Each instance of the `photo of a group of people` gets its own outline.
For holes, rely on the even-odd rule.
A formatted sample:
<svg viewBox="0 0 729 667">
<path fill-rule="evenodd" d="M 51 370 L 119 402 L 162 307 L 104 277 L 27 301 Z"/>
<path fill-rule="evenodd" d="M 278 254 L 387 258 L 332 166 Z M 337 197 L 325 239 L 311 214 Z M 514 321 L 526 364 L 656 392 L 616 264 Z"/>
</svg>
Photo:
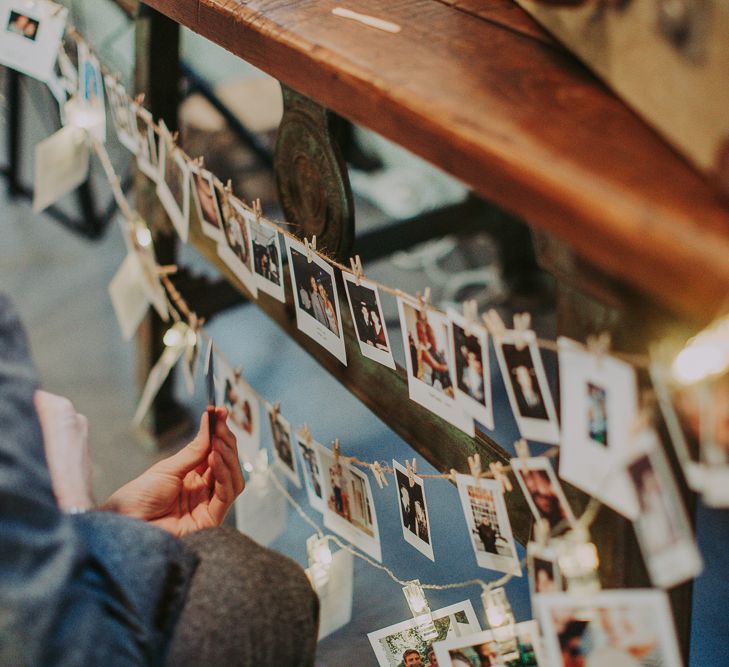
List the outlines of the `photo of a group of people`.
<svg viewBox="0 0 729 667">
<path fill-rule="evenodd" d="M 455 361 L 456 396 L 459 404 L 466 413 L 489 429 L 494 429 L 493 407 L 491 396 L 491 382 L 488 339 L 489 335 L 485 328 L 477 324 L 467 322 L 465 318 L 451 309 L 448 314 L 451 322 L 450 333 L 452 356 Z"/>
<path fill-rule="evenodd" d="M 253 255 L 253 270 L 256 278 L 256 282 L 259 289 L 280 301 L 285 303 L 285 290 L 284 286 L 282 256 L 278 231 L 263 219 L 259 219 L 250 211 L 245 211 L 251 236 Z"/>
<path fill-rule="evenodd" d="M 548 593 L 538 595 L 536 601 L 540 623 L 545 640 L 545 647 L 550 665 L 562 667 L 587 667 L 591 665 L 613 665 L 623 667 L 644 667 L 648 666 L 679 667 L 682 663 L 679 654 L 669 602 L 665 592 L 649 589 L 604 590 L 587 599 L 574 597 L 567 593 Z"/>
<path fill-rule="evenodd" d="M 289 423 L 274 406 L 268 405 L 267 412 L 272 435 L 274 459 L 280 469 L 297 487 L 301 487 L 297 460 L 292 442 L 292 438 L 291 427 Z"/>
<path fill-rule="evenodd" d="M 239 372 L 229 367 L 217 354 L 214 361 L 216 390 L 218 394 L 218 404 L 228 408 L 228 416 L 227 423 L 237 440 L 239 458 L 244 462 L 253 463 L 260 446 L 260 403 L 257 395 L 247 383 Z"/>
<path fill-rule="evenodd" d="M 652 429 L 645 429 L 636 437 L 635 446 L 638 455 L 630 461 L 627 468 L 638 501 L 640 512 L 634 523 L 636 534 L 652 583 L 656 586 L 668 588 L 697 576 L 701 571 L 703 562 L 692 532 L 687 512 L 680 500 L 680 493 L 657 435 Z"/>
<path fill-rule="evenodd" d="M 306 246 L 286 236 L 286 241 L 292 285 L 296 307 L 297 323 L 298 328 L 316 341 L 346 365 L 346 352 L 338 299 L 333 268 L 325 261 L 315 254 L 307 255 Z"/>
<path fill-rule="evenodd" d="M 630 456 L 634 436 L 632 429 L 638 414 L 638 385 L 634 367 L 610 354 L 595 355 L 580 344 L 561 336 L 558 341 L 562 428 L 559 476 L 583 491 L 597 498 L 627 518 L 634 520 L 638 513 L 638 506 L 624 465 Z"/>
<path fill-rule="evenodd" d="M 509 400 L 518 428 L 523 438 L 551 444 L 558 444 L 560 440 L 560 430 L 556 412 L 534 331 L 530 330 L 517 332 L 509 330 L 494 340 L 495 351 Z"/>
<path fill-rule="evenodd" d="M 324 501 L 322 475 L 322 466 L 320 465 L 318 453 L 321 445 L 312 439 L 308 433 L 297 431 L 296 438 L 302 462 L 304 482 L 310 506 L 317 511 L 323 513 L 324 511 Z"/>
<path fill-rule="evenodd" d="M 157 186 L 157 193 L 160 201 L 168 215 L 181 240 L 187 243 L 189 227 L 189 185 L 190 181 L 188 167 L 181 151 L 173 141 L 171 135 L 162 121 L 160 121 L 160 133 L 157 150 L 159 163 L 159 172 Z"/>
<path fill-rule="evenodd" d="M 352 273 L 342 272 L 350 309 L 358 340 L 361 353 L 366 357 L 393 369 L 395 365 L 380 301 L 379 292 L 376 285 L 363 279 L 358 280 Z"/>
<path fill-rule="evenodd" d="M 405 298 L 397 297 L 406 362 L 410 398 L 470 435 L 474 433 L 473 419 L 466 414 L 456 402 L 453 378 L 455 374 L 455 365 L 452 359 L 448 335 L 449 322 L 446 315 Z"/>
<path fill-rule="evenodd" d="M 424 639 L 411 619 L 407 620 L 368 634 L 368 638 L 375 654 L 380 667 L 439 667 L 435 646 L 444 640 L 461 639 L 482 631 L 470 601 L 467 600 L 433 611 L 432 615 L 437 635 L 434 639 Z"/>
<path fill-rule="evenodd" d="M 508 650 L 494 638 L 494 631 L 486 630 L 462 637 L 456 637 L 437 642 L 433 646 L 436 659 L 435 667 L 501 667 L 507 665 L 511 667 L 547 667 L 543 657 L 538 625 L 535 620 L 515 624 L 515 639 L 512 643 L 512 648 Z"/>
<path fill-rule="evenodd" d="M 552 531 L 563 522 L 574 523 L 574 516 L 557 477 L 548 458 L 544 457 L 534 457 L 526 459 L 516 458 L 511 460 L 511 466 L 513 470 L 535 519 L 546 519 Z"/>
<path fill-rule="evenodd" d="M 458 474 L 456 478 L 459 494 L 471 541 L 478 565 L 482 567 L 521 576 L 521 568 L 499 480 L 476 478 L 468 475 Z"/>
<path fill-rule="evenodd" d="M 318 445 L 319 463 L 321 467 L 322 488 L 324 503 L 324 525 L 337 533 L 370 556 L 378 561 L 382 560 L 380 537 L 377 519 L 368 476 L 342 459 L 337 459 L 331 449 Z"/>
<path fill-rule="evenodd" d="M 434 561 L 434 557 L 428 512 L 425 496 L 424 482 L 417 474 L 412 474 L 412 485 L 406 469 L 398 461 L 393 460 L 398 496 L 398 503 L 399 507 L 404 539 L 432 561 Z"/>
<path fill-rule="evenodd" d="M 0 4 L 0 64 L 13 68 L 27 75 L 45 82 L 50 82 L 54 75 L 58 48 L 65 30 L 66 21 L 68 10 L 56 3 L 37 0 L 31 4 L 22 0 L 3 0 Z"/>
<path fill-rule="evenodd" d="M 212 192 L 216 194 L 216 201 L 220 196 L 222 230 L 218 242 L 218 255 L 233 272 L 248 292 L 257 297 L 258 289 L 253 272 L 253 261 L 249 225 L 245 213 L 245 208 L 240 201 L 231 195 L 223 192 L 218 193 L 214 182 Z M 209 226 L 208 230 L 209 236 L 212 230 Z"/>
</svg>

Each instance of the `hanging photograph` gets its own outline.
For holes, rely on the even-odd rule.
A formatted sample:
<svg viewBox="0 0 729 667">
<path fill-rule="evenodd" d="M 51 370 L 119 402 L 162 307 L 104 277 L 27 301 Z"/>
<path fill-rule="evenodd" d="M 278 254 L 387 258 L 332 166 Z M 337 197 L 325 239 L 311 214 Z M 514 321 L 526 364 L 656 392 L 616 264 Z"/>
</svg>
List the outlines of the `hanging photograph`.
<svg viewBox="0 0 729 667">
<path fill-rule="evenodd" d="M 116 317 L 125 341 L 131 340 L 148 310 L 150 304 L 144 285 L 144 279 L 139 261 L 135 254 L 128 253 L 108 286 L 108 291 Z"/>
<path fill-rule="evenodd" d="M 535 542 L 529 542 L 527 546 L 527 567 L 530 595 L 533 613 L 536 615 L 535 594 L 558 592 L 563 591 L 563 583 L 558 561 L 558 556 L 556 548 L 548 544 L 542 545 Z"/>
<path fill-rule="evenodd" d="M 189 165 L 189 169 L 192 181 L 192 192 L 197 214 L 203 233 L 207 236 L 217 241 L 223 240 L 223 216 L 215 185 L 215 178 L 212 173 L 193 162 Z"/>
<path fill-rule="evenodd" d="M 322 473 L 324 508 L 324 525 L 376 560 L 382 562 L 379 528 L 369 480 L 365 473 L 341 459 L 337 462 L 332 451 L 322 445 L 318 445 L 318 455 Z"/>
<path fill-rule="evenodd" d="M 46 83 L 53 75 L 58 52 L 65 29 L 68 10 L 56 3 L 36 0 L 31 4 L 23 0 L 0 0 L 0 64 L 4 65 Z"/>
<path fill-rule="evenodd" d="M 79 76 L 78 103 L 82 105 L 85 114 L 94 118 L 93 124 L 86 119 L 84 123 L 88 128 L 93 137 L 99 142 L 104 143 L 106 139 L 106 116 L 103 85 L 103 79 L 99 62 L 97 58 L 90 50 L 88 46 L 83 40 L 78 43 Z"/>
<path fill-rule="evenodd" d="M 159 165 L 157 151 L 158 142 L 151 113 L 136 103 L 131 103 L 130 108 L 136 120 L 138 148 L 136 153 L 137 157 L 137 165 L 142 173 L 149 177 L 155 184 L 160 180 Z"/>
<path fill-rule="evenodd" d="M 364 279 L 360 280 L 358 285 L 356 277 L 352 274 L 342 271 L 350 309 L 362 355 L 392 369 L 396 367 L 393 357 L 378 290 L 376 285 Z"/>
<path fill-rule="evenodd" d="M 404 540 L 434 562 L 434 555 L 432 543 L 431 529 L 425 496 L 424 483 L 422 478 L 414 474 L 412 475 L 414 484 L 410 485 L 410 479 L 407 473 L 407 469 L 393 459 L 393 466 L 395 473 L 397 496 Z"/>
<path fill-rule="evenodd" d="M 286 302 L 283 273 L 283 260 L 280 248 L 279 233 L 276 228 L 262 218 L 257 219 L 255 214 L 241 205 L 240 209 L 247 220 L 251 238 L 253 257 L 253 271 L 258 289 L 268 294 L 283 303 Z"/>
<path fill-rule="evenodd" d="M 182 373 L 187 391 L 188 395 L 192 396 L 194 392 L 195 381 L 199 358 L 200 351 L 202 347 L 202 338 L 199 331 L 194 331 L 191 327 L 188 333 L 193 342 L 188 342 L 183 355 Z"/>
<path fill-rule="evenodd" d="M 239 372 L 229 367 L 220 356 L 216 354 L 214 364 L 216 374 L 215 381 L 217 395 L 217 404 L 226 407 L 228 411 L 227 423 L 237 440 L 239 458 L 243 462 L 253 463 L 260 446 L 260 405 L 258 397 L 254 391 L 245 381 Z"/>
<path fill-rule="evenodd" d="M 473 667 L 507 665 L 511 667 L 548 667 L 542 652 L 538 623 L 533 620 L 515 624 L 516 637 L 511 650 L 504 651 L 504 647 L 495 639 L 493 630 L 486 630 L 462 637 L 451 638 L 435 643 L 433 647 L 435 652 L 436 662 L 431 660 L 429 664 L 435 667 Z"/>
<path fill-rule="evenodd" d="M 257 297 L 257 284 L 252 271 L 253 261 L 249 227 L 241 206 L 237 203 L 236 199 L 219 190 L 219 194 L 221 198 L 223 215 L 223 234 L 218 243 L 218 255 L 233 272 L 247 290 L 253 297 Z"/>
<path fill-rule="evenodd" d="M 560 435 L 558 419 L 534 331 L 530 330 L 517 332 L 513 330 L 508 330 L 498 338 L 494 338 L 494 347 L 512 410 L 521 435 L 524 439 L 553 444 L 560 444 Z"/>
<path fill-rule="evenodd" d="M 457 401 L 463 410 L 467 414 L 490 430 L 494 429 L 493 407 L 491 393 L 491 379 L 489 355 L 488 332 L 485 328 L 477 324 L 469 323 L 461 314 L 449 309 L 451 353 L 455 363 L 455 388 Z"/>
<path fill-rule="evenodd" d="M 500 483 L 496 480 L 482 478 L 478 480 L 469 475 L 457 474 L 456 478 L 460 498 L 472 546 L 479 566 L 485 568 L 521 576 L 521 568 Z"/>
<path fill-rule="evenodd" d="M 429 308 L 421 309 L 417 302 L 400 297 L 397 298 L 405 355 L 410 399 L 472 436 L 474 435 L 473 419 L 464 412 L 456 401 L 453 378 L 455 374 L 448 337 L 448 320 L 444 314 Z"/>
<path fill-rule="evenodd" d="M 317 342 L 346 365 L 346 352 L 333 267 L 313 252 L 310 261 L 304 245 L 286 236 L 286 242 L 298 328 Z"/>
<path fill-rule="evenodd" d="M 565 338 L 558 338 L 562 423 L 562 439 L 559 472 L 561 478 L 600 500 L 629 519 L 637 517 L 637 503 L 625 470 L 625 464 L 631 451 L 632 431 L 638 412 L 637 380 L 635 370 L 631 365 L 608 355 L 596 355 L 589 352 L 580 344 Z"/>
<path fill-rule="evenodd" d="M 314 510 L 323 513 L 325 505 L 323 492 L 322 467 L 319 460 L 318 451 L 321 445 L 312 439 L 307 437 L 300 431 L 296 433 L 296 439 L 301 459 L 303 475 L 309 503 Z"/>
<path fill-rule="evenodd" d="M 412 618 L 371 633 L 367 635 L 380 667 L 404 667 L 437 666 L 433 647 L 434 643 L 454 639 L 461 639 L 479 632 L 481 628 L 470 600 L 466 600 L 434 611 L 432 615 L 437 635 L 434 639 L 424 639 L 419 632 Z"/>
<path fill-rule="evenodd" d="M 637 497 L 640 512 L 634 524 L 636 534 L 653 586 L 669 588 L 695 577 L 702 571 L 702 559 L 695 541 L 687 513 L 680 499 L 680 493 L 657 435 L 651 428 L 642 430 L 635 440 L 634 447 L 640 453 L 628 463 L 627 470 Z"/>
<path fill-rule="evenodd" d="M 135 155 L 139 149 L 139 143 L 137 133 L 136 118 L 130 107 L 124 87 L 112 75 L 105 75 L 104 80 L 106 95 L 110 110 L 113 123 L 118 140 L 128 150 Z"/>
<path fill-rule="evenodd" d="M 279 470 L 298 487 L 302 487 L 299 475 L 297 460 L 294 449 L 290 424 L 277 410 L 276 412 L 270 404 L 266 406 L 272 436 L 274 460 Z"/>
<path fill-rule="evenodd" d="M 548 458 L 544 457 L 534 457 L 525 459 L 515 458 L 511 459 L 511 467 L 522 490 L 532 513 L 537 520 L 541 518 L 546 519 L 552 531 L 560 524 L 574 524 L 575 518 L 560 483 Z"/>
<path fill-rule="evenodd" d="M 674 628 L 673 618 L 667 595 L 662 591 L 648 589 L 604 590 L 590 596 L 573 596 L 567 593 L 549 593 L 536 596 L 536 603 L 549 666 L 572 667 L 574 656 L 582 657 L 584 665 L 607 665 L 618 667 L 635 667 L 659 665 L 663 667 L 681 667 L 682 663 Z"/>
<path fill-rule="evenodd" d="M 188 239 L 189 223 L 189 185 L 190 181 L 187 164 L 181 150 L 175 145 L 169 132 L 160 120 L 160 133 L 158 145 L 158 151 L 159 169 L 157 187 L 157 193 L 160 200 L 181 240 L 186 243 Z"/>
</svg>

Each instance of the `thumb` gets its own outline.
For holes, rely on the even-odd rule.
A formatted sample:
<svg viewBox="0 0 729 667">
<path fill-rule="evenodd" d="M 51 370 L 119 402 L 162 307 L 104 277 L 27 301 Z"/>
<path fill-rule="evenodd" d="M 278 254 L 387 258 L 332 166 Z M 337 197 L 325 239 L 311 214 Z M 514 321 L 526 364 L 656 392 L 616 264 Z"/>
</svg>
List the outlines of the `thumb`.
<svg viewBox="0 0 729 667">
<path fill-rule="evenodd" d="M 169 458 L 167 462 L 175 472 L 183 475 L 192 470 L 205 461 L 208 455 L 210 448 L 208 429 L 208 414 L 204 412 L 201 418 L 199 431 L 193 440 L 176 454 Z"/>
</svg>

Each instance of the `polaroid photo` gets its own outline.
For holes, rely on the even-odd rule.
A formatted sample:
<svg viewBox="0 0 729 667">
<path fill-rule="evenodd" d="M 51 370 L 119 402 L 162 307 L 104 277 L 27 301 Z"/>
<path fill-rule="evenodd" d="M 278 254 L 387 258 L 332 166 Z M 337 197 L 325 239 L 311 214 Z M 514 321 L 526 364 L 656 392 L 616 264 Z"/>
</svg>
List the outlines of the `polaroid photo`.
<svg viewBox="0 0 729 667">
<path fill-rule="evenodd" d="M 183 355 L 182 373 L 187 391 L 188 395 L 192 396 L 194 392 L 195 379 L 199 358 L 199 354 L 202 347 L 202 338 L 199 332 L 191 329 L 187 332 L 190 337 L 194 336 L 194 343 L 188 342 Z"/>
<path fill-rule="evenodd" d="M 130 107 L 136 123 L 136 133 L 138 144 L 138 149 L 136 152 L 138 169 L 155 183 L 159 182 L 160 178 L 157 148 L 158 143 L 153 120 L 152 114 L 141 106 L 133 102 Z"/>
<path fill-rule="evenodd" d="M 521 435 L 525 439 L 552 444 L 560 444 L 560 430 L 556 412 L 534 331 L 517 332 L 513 330 L 506 330 L 502 336 L 494 339 L 494 347 L 510 404 Z"/>
<path fill-rule="evenodd" d="M 434 555 L 432 543 L 431 526 L 428 513 L 424 487 L 424 480 L 413 473 L 414 484 L 411 485 L 406 468 L 393 459 L 393 466 L 395 473 L 397 496 L 404 540 L 434 562 Z"/>
<path fill-rule="evenodd" d="M 689 488 L 698 492 L 703 490 L 704 484 L 704 467 L 699 459 L 698 446 L 692 447 L 689 443 L 690 439 L 695 445 L 698 441 L 698 419 L 696 425 L 696 432 L 692 433 L 682 399 L 680 392 L 672 392 L 668 367 L 653 360 L 649 370 L 658 405 L 669 435 Z"/>
<path fill-rule="evenodd" d="M 494 430 L 494 424 L 489 353 L 489 335 L 485 327 L 469 322 L 455 310 L 449 309 L 448 314 L 450 322 L 449 333 L 452 357 L 455 362 L 455 386 L 456 398 L 463 411 L 490 430 Z"/>
<path fill-rule="evenodd" d="M 535 596 L 549 666 L 570 667 L 575 665 L 575 658 L 582 658 L 583 665 L 605 665 L 625 667 L 638 667 L 646 665 L 659 665 L 663 667 L 681 667 L 682 662 L 676 637 L 670 603 L 665 592 L 652 589 L 628 589 L 624 590 L 605 590 L 588 597 L 578 597 L 565 593 L 546 593 Z"/>
<path fill-rule="evenodd" d="M 519 576 L 523 576 L 500 483 L 496 480 L 482 478 L 478 480 L 469 475 L 457 474 L 456 478 L 458 490 L 472 545 L 478 566 Z"/>
<path fill-rule="evenodd" d="M 322 445 L 318 445 L 318 456 L 321 467 L 322 489 L 324 504 L 323 514 L 325 527 L 337 533 L 353 545 L 379 562 L 382 562 L 381 544 L 377 517 L 368 476 L 363 472 L 341 459 L 337 463 L 332 451 Z"/>
<path fill-rule="evenodd" d="M 44 0 L 0 0 L 0 63 L 33 78 L 46 82 L 53 76 L 58 53 L 58 48 L 64 35 L 68 10 L 57 3 Z"/>
<path fill-rule="evenodd" d="M 241 205 L 240 210 L 247 221 L 251 239 L 253 258 L 253 271 L 257 288 L 284 304 L 286 300 L 283 273 L 283 259 L 280 247 L 279 234 L 278 230 L 263 218 L 258 219 L 252 211 Z"/>
<path fill-rule="evenodd" d="M 277 466 L 289 480 L 299 488 L 301 487 L 298 465 L 293 445 L 291 427 L 288 421 L 278 412 L 274 411 L 273 406 L 267 405 L 266 407 L 272 435 L 274 460 Z"/>
<path fill-rule="evenodd" d="M 543 593 L 560 592 L 564 590 L 562 575 L 559 566 L 557 548 L 551 545 L 542 545 L 536 542 L 528 542 L 526 555 L 529 584 L 530 598 L 532 602 L 532 610 L 536 615 L 535 595 Z"/>
<path fill-rule="evenodd" d="M 113 124 L 120 143 L 131 152 L 136 155 L 139 147 L 136 119 L 130 107 L 128 98 L 124 87 L 112 75 L 105 75 L 104 80 L 106 95 L 110 109 Z"/>
<path fill-rule="evenodd" d="M 634 442 L 634 447 L 640 453 L 628 463 L 627 468 L 638 502 L 640 512 L 634 523 L 635 532 L 653 585 L 662 588 L 669 588 L 695 577 L 701 572 L 703 563 L 693 535 L 690 522 L 664 451 L 653 428 L 646 428 L 639 433 Z"/>
<path fill-rule="evenodd" d="M 511 459 L 511 467 L 523 492 L 532 513 L 536 519 L 546 519 L 552 531 L 561 523 L 572 524 L 576 520 L 555 472 L 548 458 L 544 457 L 534 457 L 525 459 L 515 458 Z"/>
<path fill-rule="evenodd" d="M 253 463 L 260 446 L 261 429 L 260 424 L 260 405 L 258 397 L 255 392 L 242 377 L 240 373 L 228 366 L 218 354 L 214 361 L 216 375 L 215 380 L 217 395 L 217 404 L 226 407 L 228 411 L 227 424 L 237 439 L 239 459 L 245 463 Z"/>
<path fill-rule="evenodd" d="M 243 206 L 233 197 L 228 195 L 220 189 L 219 194 L 223 210 L 222 222 L 223 233 L 217 247 L 218 255 L 231 270 L 249 293 L 255 298 L 258 294 L 256 281 L 253 271 L 253 257 L 250 238 L 250 232 L 247 220 L 243 213 Z"/>
<path fill-rule="evenodd" d="M 144 278 L 138 257 L 133 253 L 128 253 L 109 285 L 108 290 L 114 311 L 122 333 L 123 338 L 127 341 L 131 340 L 148 310 L 150 304 L 144 283 Z"/>
<path fill-rule="evenodd" d="M 323 491 L 322 466 L 319 459 L 318 452 L 321 445 L 300 431 L 296 433 L 296 439 L 301 460 L 305 487 L 307 492 L 307 497 L 312 508 L 319 512 L 323 513 L 325 507 Z"/>
<path fill-rule="evenodd" d="M 435 643 L 447 640 L 460 639 L 482 631 L 470 600 L 466 600 L 434 611 L 432 615 L 435 627 L 438 634 L 436 638 L 426 640 L 420 635 L 412 618 L 371 633 L 367 635 L 380 667 L 437 667 L 437 661 L 433 647 Z"/>
<path fill-rule="evenodd" d="M 239 494 L 234 502 L 236 527 L 238 531 L 246 535 L 262 546 L 270 546 L 286 529 L 288 514 L 288 506 L 285 496 L 269 481 L 268 476 L 275 474 L 269 469 L 264 472 L 253 473 L 246 487 L 244 494 Z"/>
<path fill-rule="evenodd" d="M 106 142 L 106 115 L 104 95 L 104 84 L 99 61 L 84 41 L 79 41 L 78 46 L 78 64 L 79 68 L 78 95 L 70 113 L 76 108 L 85 115 L 81 126 L 85 127 L 96 141 L 102 143 Z M 72 102 L 73 100 L 66 105 L 67 112 Z"/>
<path fill-rule="evenodd" d="M 475 434 L 473 419 L 462 410 L 456 399 L 453 379 L 454 367 L 448 337 L 448 320 L 444 314 L 428 308 L 421 310 L 419 303 L 399 296 L 397 300 L 405 354 L 410 399 L 425 407 L 435 414 L 472 436 Z"/>
<path fill-rule="evenodd" d="M 509 665 L 509 667 L 548 667 L 544 657 L 538 623 L 533 620 L 515 624 L 516 639 L 514 649 L 504 655 L 503 648 L 495 638 L 493 630 L 486 630 L 461 637 L 450 638 L 433 645 L 436 661 L 429 664 L 438 667 L 463 667 Z"/>
<path fill-rule="evenodd" d="M 351 622 L 353 594 L 353 565 L 354 557 L 352 553 L 344 549 L 338 549 L 332 552 L 332 560 L 329 570 L 329 580 L 325 585 L 316 590 L 320 604 L 318 641 L 322 640 Z M 311 578 L 308 568 L 305 573 Z"/>
<path fill-rule="evenodd" d="M 335 278 L 334 269 L 323 259 L 313 252 L 309 259 L 305 245 L 286 236 L 286 243 L 296 312 L 297 326 L 301 331 L 309 336 L 346 365 L 346 351 Z"/>
<path fill-rule="evenodd" d="M 375 284 L 363 279 L 358 280 L 353 274 L 343 271 L 342 275 L 348 299 L 351 314 L 362 355 L 392 369 L 396 368 L 391 348 L 378 290 Z"/>
<path fill-rule="evenodd" d="M 157 188 L 158 197 L 169 217 L 181 240 L 186 243 L 188 239 L 189 225 L 189 189 L 190 181 L 187 163 L 181 150 L 175 145 L 169 132 L 161 121 L 161 128 L 158 146 L 158 154 L 159 166 Z"/>
<path fill-rule="evenodd" d="M 37 144 L 35 148 L 33 211 L 40 212 L 74 190 L 88 179 L 90 164 L 90 153 L 87 135 L 84 130 L 68 124 Z"/>
<path fill-rule="evenodd" d="M 625 470 L 625 464 L 631 452 L 632 429 L 638 414 L 637 379 L 635 369 L 629 364 L 609 355 L 596 356 L 577 343 L 562 337 L 558 339 L 562 421 L 562 439 L 559 472 L 561 478 L 600 500 L 627 518 L 634 519 L 638 511 L 637 503 Z"/>
<path fill-rule="evenodd" d="M 218 198 L 218 194 L 215 184 L 215 176 L 208 170 L 193 162 L 189 166 L 189 170 L 192 181 L 192 193 L 199 222 L 202 230 L 205 235 L 217 241 L 223 241 L 223 217 L 222 208 Z"/>
</svg>

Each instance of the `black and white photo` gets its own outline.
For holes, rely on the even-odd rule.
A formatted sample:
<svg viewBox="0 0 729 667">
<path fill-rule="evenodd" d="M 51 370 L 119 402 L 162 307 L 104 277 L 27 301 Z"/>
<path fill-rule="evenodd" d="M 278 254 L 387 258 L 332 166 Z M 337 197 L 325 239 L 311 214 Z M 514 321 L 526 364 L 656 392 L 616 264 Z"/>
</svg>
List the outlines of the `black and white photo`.
<svg viewBox="0 0 729 667">
<path fill-rule="evenodd" d="M 494 338 L 495 351 L 513 413 L 521 435 L 525 439 L 552 444 L 560 444 L 560 431 L 557 416 L 534 331 L 530 330 L 522 331 L 507 330 L 500 336 Z"/>
<path fill-rule="evenodd" d="M 250 209 L 243 209 L 243 213 L 247 221 L 251 237 L 252 251 L 253 271 L 258 289 L 280 301 L 285 302 L 285 291 L 283 273 L 283 261 L 278 230 L 263 218 L 259 218 Z"/>
<path fill-rule="evenodd" d="M 403 537 L 407 543 L 411 545 L 432 561 L 435 560 L 433 551 L 431 529 L 425 494 L 424 480 L 416 474 L 412 474 L 412 486 L 406 468 L 393 459 L 393 467 L 395 474 L 398 503 L 403 533 Z"/>
<path fill-rule="evenodd" d="M 322 476 L 322 467 L 319 460 L 318 450 L 321 446 L 301 431 L 296 432 L 296 439 L 301 460 L 305 487 L 309 503 L 313 509 L 321 513 L 324 513 L 324 496 Z"/>
<path fill-rule="evenodd" d="M 292 437 L 291 427 L 288 421 L 271 405 L 266 406 L 272 438 L 274 460 L 277 466 L 290 481 L 300 488 L 301 484 L 298 467 L 297 459 L 295 453 Z"/>
<path fill-rule="evenodd" d="M 286 236 L 286 241 L 298 328 L 320 344 L 344 364 L 346 365 L 346 355 L 345 344 L 334 272 L 329 264 L 313 252 L 309 258 L 305 245 Z"/>
<path fill-rule="evenodd" d="M 342 271 L 342 275 L 348 299 L 350 309 L 361 352 L 364 356 L 390 368 L 395 369 L 395 364 L 380 300 L 379 292 L 376 285 L 364 279 L 358 280 L 352 273 Z"/>
<path fill-rule="evenodd" d="M 158 146 L 159 178 L 157 185 L 157 193 L 160 200 L 181 240 L 186 243 L 188 238 L 189 224 L 189 187 L 190 181 L 187 163 L 181 150 L 175 145 L 169 132 L 161 121 Z"/>
</svg>

